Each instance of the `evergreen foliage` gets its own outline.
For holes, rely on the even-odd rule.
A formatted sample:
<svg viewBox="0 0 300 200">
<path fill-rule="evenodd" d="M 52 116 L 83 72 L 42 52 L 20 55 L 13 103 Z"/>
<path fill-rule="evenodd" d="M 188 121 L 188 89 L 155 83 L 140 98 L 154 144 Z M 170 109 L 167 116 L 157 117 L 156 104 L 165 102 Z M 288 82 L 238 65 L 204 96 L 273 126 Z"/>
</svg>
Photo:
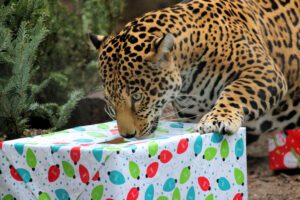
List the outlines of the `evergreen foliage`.
<svg viewBox="0 0 300 200">
<path fill-rule="evenodd" d="M 98 85 L 98 77 L 95 53 L 91 50 L 87 37 L 88 32 L 96 32 L 103 34 L 111 32 L 112 27 L 120 15 L 122 8 L 122 0 L 97 0 L 85 1 L 75 0 L 69 2 L 68 7 L 59 0 L 13 0 L 0 2 L 0 118 L 0 134 L 6 134 L 8 139 L 19 137 L 26 128 L 41 128 L 58 129 L 63 127 L 67 122 L 72 111 L 84 93 L 77 88 L 83 89 L 86 93 Z M 40 125 L 41 119 L 46 128 Z"/>
</svg>

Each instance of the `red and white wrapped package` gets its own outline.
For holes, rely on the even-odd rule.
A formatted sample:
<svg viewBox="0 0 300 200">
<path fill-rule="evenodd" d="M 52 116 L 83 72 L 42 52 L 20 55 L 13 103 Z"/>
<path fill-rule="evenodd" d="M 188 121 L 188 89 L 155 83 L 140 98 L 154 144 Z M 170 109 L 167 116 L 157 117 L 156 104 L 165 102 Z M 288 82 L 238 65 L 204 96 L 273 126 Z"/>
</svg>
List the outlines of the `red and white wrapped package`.
<svg viewBox="0 0 300 200">
<path fill-rule="evenodd" d="M 289 130 L 282 132 L 275 133 L 273 137 L 269 140 L 269 166 L 271 170 L 278 170 L 293 169 L 300 168 L 300 129 L 296 129 L 292 130 Z"/>
</svg>

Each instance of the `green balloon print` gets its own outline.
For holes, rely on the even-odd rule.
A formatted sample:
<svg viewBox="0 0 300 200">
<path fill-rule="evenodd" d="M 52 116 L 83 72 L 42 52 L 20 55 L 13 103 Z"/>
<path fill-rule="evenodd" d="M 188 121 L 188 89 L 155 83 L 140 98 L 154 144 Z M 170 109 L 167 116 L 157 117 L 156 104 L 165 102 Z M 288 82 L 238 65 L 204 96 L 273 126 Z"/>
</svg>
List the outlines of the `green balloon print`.
<svg viewBox="0 0 300 200">
<path fill-rule="evenodd" d="M 234 170 L 234 176 L 237 184 L 240 185 L 244 185 L 244 174 L 240 169 L 236 168 Z"/>
<path fill-rule="evenodd" d="M 119 154 L 121 150 L 122 149 L 116 146 L 108 146 L 107 145 L 106 150 L 110 151 L 115 152 L 118 154 Z"/>
<path fill-rule="evenodd" d="M 168 200 L 168 197 L 164 196 L 160 196 L 156 199 L 159 200 Z"/>
<path fill-rule="evenodd" d="M 110 155 L 106 155 L 105 160 L 104 158 L 104 162 L 107 162 L 110 157 Z"/>
<path fill-rule="evenodd" d="M 94 187 L 91 193 L 92 200 L 101 200 L 103 195 L 103 191 L 104 189 L 103 185 L 99 185 L 95 187 Z"/>
<path fill-rule="evenodd" d="M 186 129 L 185 131 L 189 133 L 194 133 L 195 131 L 195 129 L 191 127 L 191 128 Z"/>
<path fill-rule="evenodd" d="M 87 132 L 85 133 L 93 137 L 97 138 L 101 138 L 108 137 L 106 135 L 100 132 Z"/>
<path fill-rule="evenodd" d="M 133 178 L 138 179 L 140 178 L 140 171 L 139 167 L 135 162 L 131 161 L 129 163 L 129 168 L 130 174 Z"/>
<path fill-rule="evenodd" d="M 62 161 L 62 164 L 64 172 L 65 173 L 67 177 L 74 178 L 75 178 L 75 172 L 74 168 L 71 163 L 70 163 L 66 161 Z"/>
<path fill-rule="evenodd" d="M 205 199 L 206 200 L 214 200 L 214 195 L 213 194 L 209 194 Z"/>
<path fill-rule="evenodd" d="M 156 131 L 158 132 L 165 133 L 169 133 L 169 130 L 168 129 L 164 129 L 160 127 L 157 127 Z"/>
<path fill-rule="evenodd" d="M 42 137 L 51 137 L 56 135 L 56 133 L 54 132 L 52 133 L 46 133 L 39 135 Z"/>
<path fill-rule="evenodd" d="M 44 192 L 39 192 L 39 195 L 38 200 L 51 200 L 51 198 L 48 193 Z"/>
<path fill-rule="evenodd" d="M 149 157 L 151 157 L 155 156 L 158 151 L 158 144 L 155 142 L 153 141 L 149 143 L 148 147 Z"/>
<path fill-rule="evenodd" d="M 213 147 L 208 147 L 205 151 L 203 157 L 205 159 L 209 161 L 213 159 L 215 156 L 217 152 L 217 149 Z"/>
<path fill-rule="evenodd" d="M 182 169 L 180 176 L 180 184 L 184 184 L 185 183 L 189 180 L 190 176 L 190 167 L 186 167 Z"/>
<path fill-rule="evenodd" d="M 220 153 L 223 160 L 224 162 L 226 158 L 227 158 L 229 154 L 229 145 L 227 140 L 225 138 L 221 144 L 221 148 Z"/>
<path fill-rule="evenodd" d="M 178 187 L 176 188 L 175 189 L 172 195 L 172 200 L 180 200 L 181 199 L 180 192 L 180 191 Z"/>
<path fill-rule="evenodd" d="M 100 124 L 96 126 L 100 129 L 105 129 L 103 130 L 108 129 L 109 129 L 109 125 L 105 124 Z"/>
<path fill-rule="evenodd" d="M 37 160 L 35 155 L 33 151 L 29 148 L 28 147 L 26 154 L 26 160 L 27 164 L 31 169 L 32 167 L 33 172 L 35 169 L 37 164 Z"/>
<path fill-rule="evenodd" d="M 2 199 L 3 200 L 14 200 L 15 198 L 10 194 L 5 195 Z"/>
</svg>

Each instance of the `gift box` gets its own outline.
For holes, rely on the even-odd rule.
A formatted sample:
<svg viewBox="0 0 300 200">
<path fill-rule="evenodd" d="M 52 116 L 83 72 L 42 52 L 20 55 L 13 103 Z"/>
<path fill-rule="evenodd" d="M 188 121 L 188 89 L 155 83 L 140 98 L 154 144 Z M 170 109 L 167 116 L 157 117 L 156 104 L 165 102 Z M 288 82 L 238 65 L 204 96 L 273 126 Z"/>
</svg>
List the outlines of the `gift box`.
<svg viewBox="0 0 300 200">
<path fill-rule="evenodd" d="M 300 129 L 296 129 L 294 130 L 289 130 L 282 132 L 275 133 L 269 140 L 269 166 L 271 170 L 278 170 L 293 169 L 300 168 Z"/>
<path fill-rule="evenodd" d="M 241 128 L 234 136 L 226 136 L 216 133 L 201 135 L 193 132 L 194 124 L 168 122 L 161 122 L 151 138 L 141 140 L 125 141 L 119 137 L 116 121 L 100 124 L 80 127 L 34 137 L 2 142 L 0 146 L 0 198 L 5 200 L 10 199 L 32 199 L 47 200 L 54 199 L 63 200 L 67 199 L 118 200 L 133 200 L 137 199 L 152 200 L 184 199 L 188 200 L 239 199 L 247 199 L 247 186 L 245 128 Z"/>
</svg>

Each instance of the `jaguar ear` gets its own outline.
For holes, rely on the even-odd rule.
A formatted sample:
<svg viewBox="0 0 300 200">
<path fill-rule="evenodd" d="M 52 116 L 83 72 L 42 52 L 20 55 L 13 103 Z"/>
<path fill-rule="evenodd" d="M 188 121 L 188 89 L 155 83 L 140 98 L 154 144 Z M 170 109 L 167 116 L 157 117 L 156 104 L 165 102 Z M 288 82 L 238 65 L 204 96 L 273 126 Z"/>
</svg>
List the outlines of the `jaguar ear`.
<svg viewBox="0 0 300 200">
<path fill-rule="evenodd" d="M 157 60 L 167 59 L 169 58 L 169 54 L 174 46 L 175 38 L 171 33 L 169 33 L 164 36 L 155 40 L 154 45 L 154 47 L 156 55 Z"/>
<path fill-rule="evenodd" d="M 92 33 L 89 33 L 89 37 L 92 43 L 97 50 L 99 50 L 100 47 L 107 38 L 107 36 L 96 35 Z"/>
</svg>

